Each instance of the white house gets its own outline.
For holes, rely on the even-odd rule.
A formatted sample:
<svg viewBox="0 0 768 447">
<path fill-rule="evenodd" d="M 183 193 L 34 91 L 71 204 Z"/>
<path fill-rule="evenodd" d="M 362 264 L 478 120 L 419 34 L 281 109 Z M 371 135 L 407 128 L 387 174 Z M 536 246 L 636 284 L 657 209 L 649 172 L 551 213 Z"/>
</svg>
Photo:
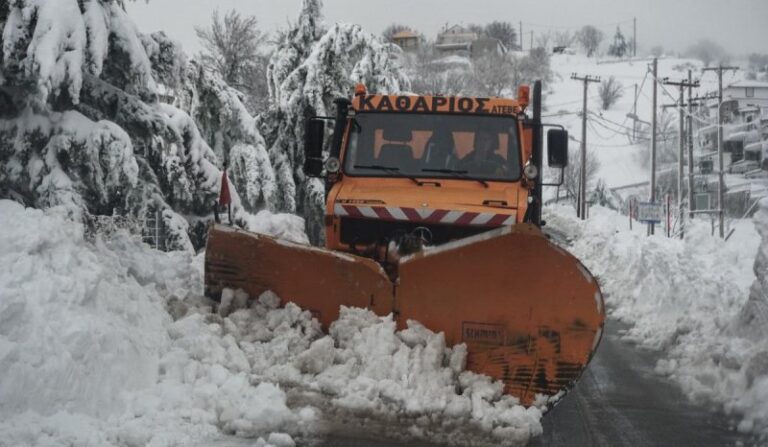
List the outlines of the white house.
<svg viewBox="0 0 768 447">
<path fill-rule="evenodd" d="M 729 103 L 723 107 L 725 112 L 731 114 L 740 115 L 742 122 L 751 122 L 755 118 L 759 118 L 761 109 L 768 109 L 768 82 L 745 80 L 728 85 L 723 91 L 723 101 Z"/>
</svg>

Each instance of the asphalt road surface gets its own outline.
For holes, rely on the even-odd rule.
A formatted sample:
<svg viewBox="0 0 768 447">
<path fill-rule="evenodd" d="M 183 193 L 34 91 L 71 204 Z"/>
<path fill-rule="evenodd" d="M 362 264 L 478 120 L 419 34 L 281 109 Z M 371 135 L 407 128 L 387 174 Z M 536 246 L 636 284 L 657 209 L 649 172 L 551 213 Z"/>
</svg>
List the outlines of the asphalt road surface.
<svg viewBox="0 0 768 447">
<path fill-rule="evenodd" d="M 652 371 L 659 356 L 620 340 L 616 323 L 609 321 L 606 325 L 606 333 L 595 357 L 572 392 L 543 419 L 544 434 L 532 442 L 534 446 L 741 446 L 759 445 L 754 438 L 735 432 L 735 420 L 704 405 L 697 405 L 689 401 L 676 386 Z"/>
</svg>

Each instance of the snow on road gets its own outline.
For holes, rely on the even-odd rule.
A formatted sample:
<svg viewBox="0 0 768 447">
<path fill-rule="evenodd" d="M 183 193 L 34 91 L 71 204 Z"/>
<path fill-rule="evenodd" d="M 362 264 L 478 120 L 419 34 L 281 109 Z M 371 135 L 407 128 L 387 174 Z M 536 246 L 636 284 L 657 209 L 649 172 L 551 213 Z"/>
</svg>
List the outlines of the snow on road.
<svg viewBox="0 0 768 447">
<path fill-rule="evenodd" d="M 633 232 L 628 229 L 627 217 L 600 207 L 591 208 L 589 220 L 583 222 L 576 220 L 572 207 L 561 206 L 552 208 L 547 220 L 553 227 L 567 232 L 574 241 L 572 250 L 600 280 L 610 316 L 632 326 L 623 337 L 663 354 L 655 370 L 677 382 L 689 397 L 698 403 L 709 403 L 741 416 L 740 432 L 768 432 L 768 339 L 749 333 L 764 330 L 759 327 L 748 327 L 743 324 L 743 314 L 754 278 L 753 265 L 760 239 L 751 220 L 736 221 L 734 236 L 727 243 L 711 235 L 709 222 L 698 221 L 689 228 L 684 241 L 659 236 L 646 237 L 646 226 L 636 224 Z"/>
<path fill-rule="evenodd" d="M 513 397 L 502 395 L 502 385 L 463 369 L 467 352 L 463 346 L 447 347 L 444 338 L 415 323 L 398 333 L 391 317 L 380 318 L 365 310 L 346 308 L 326 336 L 310 314 L 291 304 L 278 309 L 279 298 L 269 293 L 250 301 L 240 293 L 229 293 L 217 313 L 202 296 L 202 257 L 180 252 L 155 252 L 122 232 L 108 238 L 85 238 L 82 225 L 71 222 L 59 207 L 46 211 L 27 209 L 11 201 L 0 202 L 0 325 L 0 446 L 46 445 L 51 446 L 160 446 L 205 444 L 229 435 L 252 438 L 256 445 L 292 446 L 327 430 L 325 423 L 336 418 L 354 421 L 383 420 L 402 428 L 402 432 L 382 435 L 435 440 L 449 444 L 519 445 L 541 432 L 540 409 L 520 407 Z M 283 228 L 287 225 L 263 223 L 262 228 Z"/>
</svg>

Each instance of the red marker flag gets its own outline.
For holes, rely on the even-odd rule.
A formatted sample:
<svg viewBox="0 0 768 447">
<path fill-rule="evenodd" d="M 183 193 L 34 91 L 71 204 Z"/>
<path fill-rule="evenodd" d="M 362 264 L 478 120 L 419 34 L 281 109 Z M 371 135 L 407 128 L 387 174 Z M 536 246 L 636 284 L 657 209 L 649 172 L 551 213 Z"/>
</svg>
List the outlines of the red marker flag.
<svg viewBox="0 0 768 447">
<path fill-rule="evenodd" d="M 226 168 L 223 172 L 222 176 L 220 192 L 219 201 L 219 206 L 228 205 L 231 203 L 231 197 L 229 189 Z"/>
</svg>

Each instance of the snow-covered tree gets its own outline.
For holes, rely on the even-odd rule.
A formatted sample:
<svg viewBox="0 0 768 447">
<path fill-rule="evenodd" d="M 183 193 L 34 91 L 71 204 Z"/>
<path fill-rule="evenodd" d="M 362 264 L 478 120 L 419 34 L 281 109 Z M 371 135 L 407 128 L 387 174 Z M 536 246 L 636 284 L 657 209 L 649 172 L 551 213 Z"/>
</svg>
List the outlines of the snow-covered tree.
<svg viewBox="0 0 768 447">
<path fill-rule="evenodd" d="M 622 85 L 614 76 L 610 76 L 609 78 L 602 81 L 599 87 L 598 92 L 600 97 L 602 109 L 607 110 L 621 98 L 623 89 Z"/>
<path fill-rule="evenodd" d="M 586 25 L 577 33 L 576 38 L 586 52 L 588 57 L 592 57 L 593 55 L 598 49 L 604 37 L 603 32 L 590 25 Z"/>
<path fill-rule="evenodd" d="M 313 46 L 325 32 L 321 22 L 322 18 L 322 2 L 318 0 L 303 0 L 302 7 L 297 23 L 287 31 L 280 32 L 278 36 L 278 44 L 269 63 L 267 74 L 270 98 L 279 103 L 282 83 L 308 56 Z"/>
<path fill-rule="evenodd" d="M 575 39 L 576 39 L 576 35 L 567 30 L 559 31 L 555 32 L 554 37 L 554 42 L 556 46 L 568 47 L 571 46 Z"/>
<path fill-rule="evenodd" d="M 270 109 L 262 121 L 263 132 L 267 140 L 278 186 L 277 206 L 280 211 L 298 212 L 305 217 L 309 229 L 315 227 L 322 215 L 324 185 L 318 180 L 309 181 L 303 173 L 304 153 L 303 141 L 306 120 L 313 115 L 333 115 L 333 99 L 340 97 L 350 97 L 356 83 L 364 83 L 371 92 L 394 93 L 410 88 L 408 80 L 395 58 L 400 50 L 395 46 L 381 41 L 379 37 L 366 32 L 358 25 L 336 24 L 324 32 L 319 22 L 321 3 L 317 0 L 304 0 L 301 14 L 295 27 L 283 34 L 269 66 Z M 320 239 L 318 234 L 310 234 L 314 243 Z"/>
<path fill-rule="evenodd" d="M 483 34 L 491 38 L 497 39 L 504 44 L 506 48 L 511 50 L 518 47 L 517 31 L 515 27 L 512 23 L 503 21 L 493 21 L 484 27 Z"/>
<path fill-rule="evenodd" d="M 408 73 L 411 80 L 411 90 L 415 93 L 425 95 L 455 95 L 466 94 L 473 86 L 473 66 L 468 58 L 464 64 L 445 61 L 439 53 L 435 50 L 433 45 L 426 44 L 419 47 L 418 51 L 407 55 L 405 59 Z"/>
<path fill-rule="evenodd" d="M 706 67 L 713 63 L 726 63 L 730 60 L 730 56 L 724 48 L 720 44 L 708 39 L 701 39 L 687 49 L 686 55 L 699 59 Z"/>
<path fill-rule="evenodd" d="M 619 27 L 617 27 L 616 34 L 614 35 L 613 42 L 610 46 L 608 52 L 609 55 L 614 56 L 620 58 L 624 57 L 628 52 L 629 48 L 628 44 L 624 36 Z"/>
<path fill-rule="evenodd" d="M 577 207 L 577 199 L 579 192 L 581 172 L 581 151 L 572 149 L 569 152 L 569 159 L 570 161 L 563 174 L 563 184 L 562 188 L 566 191 L 566 195 L 572 198 L 574 207 Z M 593 150 L 588 149 L 586 156 L 586 189 L 588 196 L 593 190 L 593 185 L 597 174 L 600 169 L 600 162 Z"/>
<path fill-rule="evenodd" d="M 259 30 L 257 18 L 253 16 L 243 16 L 235 10 L 231 10 L 221 17 L 217 9 L 213 16 L 210 27 L 206 28 L 195 27 L 196 33 L 205 50 L 200 56 L 201 64 L 219 74 L 227 84 L 244 93 L 246 103 L 251 111 L 261 111 L 266 104 L 267 97 L 266 74 L 267 61 L 261 49 L 268 37 Z"/>
<path fill-rule="evenodd" d="M 200 72 L 185 58 L 179 46 L 160 33 L 149 36 L 140 34 L 117 0 L 14 0 L 0 3 L 0 24 L 3 28 L 0 73 L 0 189 L 13 189 L 36 207 L 67 205 L 74 217 L 83 213 L 143 216 L 151 211 L 161 214 L 167 233 L 167 249 L 189 249 L 188 224 L 182 215 L 189 218 L 209 216 L 217 199 L 222 165 L 233 151 L 243 174 L 235 184 L 245 185 L 247 208 L 268 207 L 274 186 L 268 185 L 271 172 L 263 140 L 256 130 L 254 119 L 245 112 L 237 94 L 219 79 Z M 157 100 L 170 92 L 182 92 L 177 107 Z M 233 203 L 236 216 L 244 212 L 237 191 L 233 189 Z M 214 135 L 221 140 L 218 157 L 206 140 L 214 141 Z M 217 120 L 198 124 L 196 118 L 217 114 Z M 243 155 L 244 145 L 251 145 L 253 154 Z M 205 95 L 205 107 L 194 101 Z M 252 181 L 257 176 L 262 183 Z"/>
<path fill-rule="evenodd" d="M 473 66 L 473 76 L 476 93 L 482 96 L 491 96 L 500 97 L 504 96 L 505 92 L 509 93 L 514 87 L 514 83 L 517 72 L 517 61 L 512 55 L 491 53 L 475 60 Z"/>
<path fill-rule="evenodd" d="M 176 105 L 191 115 L 199 126 L 202 136 L 212 149 L 223 166 L 232 168 L 229 172 L 229 176 L 241 194 L 243 205 L 250 211 L 265 209 L 276 210 L 276 193 L 275 174 L 268 156 L 266 143 L 257 129 L 257 120 L 247 111 L 238 91 L 230 87 L 217 75 L 193 61 L 187 64 L 183 79 L 183 84 L 176 99 Z"/>
<path fill-rule="evenodd" d="M 535 48 L 523 56 L 517 59 L 514 81 L 515 86 L 522 84 L 532 84 L 536 80 L 541 80 L 546 83 L 551 79 L 552 74 L 550 66 L 550 59 L 549 52 L 544 48 Z"/>
</svg>

